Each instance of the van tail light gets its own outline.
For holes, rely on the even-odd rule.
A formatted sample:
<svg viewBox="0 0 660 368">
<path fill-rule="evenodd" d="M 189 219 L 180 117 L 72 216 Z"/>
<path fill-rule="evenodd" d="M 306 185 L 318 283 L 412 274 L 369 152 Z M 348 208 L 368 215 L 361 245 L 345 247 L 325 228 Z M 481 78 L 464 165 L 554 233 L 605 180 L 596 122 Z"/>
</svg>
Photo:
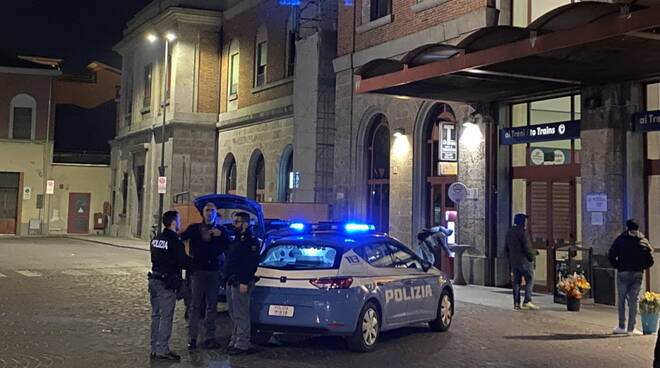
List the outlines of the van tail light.
<svg viewBox="0 0 660 368">
<path fill-rule="evenodd" d="M 320 289 L 346 289 L 350 287 L 354 279 L 350 277 L 344 277 L 342 278 L 322 278 L 311 280 L 310 281 L 311 284 Z"/>
</svg>

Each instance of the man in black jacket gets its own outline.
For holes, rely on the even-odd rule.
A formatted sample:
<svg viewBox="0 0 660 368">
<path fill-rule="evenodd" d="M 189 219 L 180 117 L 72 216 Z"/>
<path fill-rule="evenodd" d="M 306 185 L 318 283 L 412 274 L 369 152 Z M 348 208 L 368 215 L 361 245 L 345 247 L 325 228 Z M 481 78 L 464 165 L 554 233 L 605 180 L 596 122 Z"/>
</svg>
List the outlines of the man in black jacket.
<svg viewBox="0 0 660 368">
<path fill-rule="evenodd" d="M 151 359 L 179 361 L 181 357 L 169 349 L 169 341 L 171 334 L 172 324 L 176 301 L 176 293 L 182 282 L 181 274 L 182 268 L 190 267 L 190 260 L 185 251 L 184 245 L 179 239 L 177 232 L 180 226 L 180 218 L 177 211 L 168 211 L 163 214 L 164 231 L 151 242 L 150 247 L 152 270 L 149 274 L 149 282 L 148 286 L 152 308 L 151 325 Z"/>
<path fill-rule="evenodd" d="M 518 310 L 521 309 L 520 300 L 520 289 L 523 276 L 526 282 L 524 302 L 521 308 L 536 310 L 541 309 L 532 302 L 533 277 L 534 269 L 533 261 L 536 252 L 532 249 L 526 229 L 527 215 L 521 213 L 514 215 L 514 226 L 506 232 L 505 243 L 505 250 L 508 256 L 511 270 L 513 277 L 513 287 L 514 309 Z"/>
<path fill-rule="evenodd" d="M 260 242 L 249 230 L 250 217 L 248 213 L 240 212 L 234 215 L 235 240 L 229 246 L 225 262 L 225 271 L 228 308 L 233 325 L 232 337 L 226 351 L 231 355 L 247 354 L 255 351 L 250 348 L 251 327 L 250 316 L 250 300 L 255 281 L 255 275 L 259 261 Z"/>
<path fill-rule="evenodd" d="M 637 310 L 637 301 L 641 287 L 643 276 L 643 271 L 653 265 L 652 249 L 648 241 L 639 230 L 639 225 L 632 219 L 626 222 L 627 230 L 617 237 L 609 251 L 608 258 L 613 267 L 617 269 L 618 305 L 619 326 L 613 330 L 613 334 L 621 334 L 642 335 L 641 331 L 635 329 Z M 629 311 L 627 331 L 625 328 L 625 306 L 627 300 Z"/>
<path fill-rule="evenodd" d="M 215 326 L 217 310 L 217 299 L 219 288 L 219 269 L 218 256 L 225 251 L 229 242 L 228 237 L 217 225 L 219 217 L 216 206 L 210 201 L 202 209 L 203 222 L 190 225 L 182 235 L 182 239 L 190 241 L 190 254 L 192 258 L 192 272 L 191 285 L 192 293 L 188 318 L 188 332 L 189 336 L 188 349 L 197 349 L 197 340 L 201 315 L 202 301 L 205 301 L 205 310 L 204 325 L 205 333 L 204 348 L 215 349 L 220 347 L 215 336 Z"/>
</svg>

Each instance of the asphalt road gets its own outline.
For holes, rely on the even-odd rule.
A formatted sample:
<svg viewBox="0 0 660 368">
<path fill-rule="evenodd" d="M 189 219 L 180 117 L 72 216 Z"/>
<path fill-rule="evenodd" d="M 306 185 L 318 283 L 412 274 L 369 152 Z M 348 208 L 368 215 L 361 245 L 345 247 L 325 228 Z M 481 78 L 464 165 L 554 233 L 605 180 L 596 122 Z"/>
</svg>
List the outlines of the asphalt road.
<svg viewBox="0 0 660 368">
<path fill-rule="evenodd" d="M 182 304 L 178 304 L 171 346 L 183 356 L 182 363 L 150 363 L 149 358 L 149 308 L 146 277 L 149 265 L 148 252 L 119 248 L 64 238 L 0 238 L 0 367 L 64 367 L 68 368 L 129 367 L 306 367 L 407 367 L 650 367 L 655 336 L 633 337 L 615 337 L 594 329 L 592 325 L 579 323 L 580 313 L 575 314 L 575 320 L 557 319 L 541 312 L 520 312 L 458 302 L 456 316 L 450 331 L 446 333 L 432 333 L 423 324 L 383 334 L 378 350 L 367 355 L 348 352 L 341 338 L 316 338 L 283 337 L 284 345 L 279 347 L 266 346 L 256 355 L 229 358 L 217 350 L 202 350 L 192 355 L 185 350 L 185 327 Z M 229 319 L 222 313 L 218 323 L 219 340 L 225 344 L 228 339 Z"/>
</svg>

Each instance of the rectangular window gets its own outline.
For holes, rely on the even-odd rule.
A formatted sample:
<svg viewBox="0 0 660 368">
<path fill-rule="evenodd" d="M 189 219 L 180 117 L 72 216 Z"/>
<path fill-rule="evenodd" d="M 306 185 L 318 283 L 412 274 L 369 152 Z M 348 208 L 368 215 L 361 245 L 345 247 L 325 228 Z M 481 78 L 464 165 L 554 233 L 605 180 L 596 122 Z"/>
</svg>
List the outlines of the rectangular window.
<svg viewBox="0 0 660 368">
<path fill-rule="evenodd" d="M 230 56 L 230 80 L 229 82 L 230 86 L 229 91 L 230 97 L 234 97 L 238 94 L 239 72 L 239 53 L 236 53 Z"/>
<path fill-rule="evenodd" d="M 294 32 L 289 30 L 287 33 L 287 71 L 286 76 L 293 76 L 295 71 L 295 57 L 296 52 L 295 45 L 296 37 Z"/>
<path fill-rule="evenodd" d="M 255 75 L 255 86 L 261 86 L 265 84 L 265 79 L 267 60 L 267 42 L 261 42 L 257 44 L 256 52 Z"/>
<path fill-rule="evenodd" d="M 267 250 L 260 264 L 261 267 L 285 270 L 309 270 L 332 269 L 338 268 L 341 258 L 341 251 L 332 247 L 313 244 L 277 244 Z"/>
<path fill-rule="evenodd" d="M 150 106 L 151 106 L 151 99 L 152 77 L 152 64 L 149 64 L 145 66 L 144 71 L 144 94 L 143 107 L 146 108 Z"/>
<path fill-rule="evenodd" d="M 172 58 L 171 49 L 168 53 L 167 58 L 167 70 L 166 91 L 166 97 L 169 101 L 170 95 L 171 85 L 172 65 Z"/>
<path fill-rule="evenodd" d="M 577 2 L 576 0 L 513 0 L 512 9 L 512 25 L 518 27 L 526 27 L 540 17 L 554 9 L 565 5 Z"/>
<path fill-rule="evenodd" d="M 13 113 L 13 117 L 12 138 L 17 139 L 31 139 L 32 127 L 32 115 L 33 109 L 28 107 L 14 107 Z"/>
<path fill-rule="evenodd" d="M 121 213 L 122 215 L 126 215 L 127 210 L 128 196 L 128 175 L 127 173 L 123 173 L 123 178 L 121 183 L 122 199 L 122 209 Z"/>
<path fill-rule="evenodd" d="M 372 21 L 383 17 L 390 14 L 390 0 L 370 0 L 370 20 Z"/>
<path fill-rule="evenodd" d="M 131 114 L 132 116 L 133 94 L 133 79 L 132 74 L 127 77 L 126 91 L 125 92 L 126 97 L 124 103 L 126 104 L 125 109 L 125 124 L 130 127 L 132 119 Z"/>
</svg>

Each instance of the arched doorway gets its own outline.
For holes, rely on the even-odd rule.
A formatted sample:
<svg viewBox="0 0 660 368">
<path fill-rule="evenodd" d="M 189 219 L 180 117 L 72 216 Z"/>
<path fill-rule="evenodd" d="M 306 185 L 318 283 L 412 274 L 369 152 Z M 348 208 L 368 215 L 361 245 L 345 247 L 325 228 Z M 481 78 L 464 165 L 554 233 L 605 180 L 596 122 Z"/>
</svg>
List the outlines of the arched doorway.
<svg viewBox="0 0 660 368">
<path fill-rule="evenodd" d="M 260 150 L 255 150 L 252 155 L 249 168 L 248 177 L 248 198 L 252 199 L 258 202 L 265 202 L 265 164 L 263 155 Z"/>
<path fill-rule="evenodd" d="M 415 223 L 417 227 L 413 232 L 415 233 L 423 228 L 429 228 L 435 226 L 443 226 L 455 230 L 453 226 L 457 223 L 458 209 L 454 202 L 448 197 L 448 189 L 451 184 L 457 181 L 458 159 L 458 126 L 456 117 L 451 107 L 444 103 L 428 104 L 423 108 L 419 128 L 416 134 L 416 147 L 418 154 L 415 164 L 417 168 L 415 172 L 416 177 L 415 194 L 417 196 L 415 208 L 419 216 Z M 453 259 L 443 251 L 440 257 L 440 268 L 453 278 Z M 453 234 L 447 239 L 448 243 L 454 243 L 457 235 Z"/>
<path fill-rule="evenodd" d="M 369 223 L 373 224 L 378 231 L 388 232 L 389 226 L 389 189 L 390 167 L 390 135 L 388 123 L 386 118 L 383 114 L 378 114 L 372 119 L 371 126 L 366 136 L 367 158 L 367 216 Z"/>
<path fill-rule="evenodd" d="M 236 194 L 237 180 L 237 169 L 235 157 L 230 152 L 226 157 L 223 167 L 224 189 L 224 193 L 229 194 Z"/>
</svg>

